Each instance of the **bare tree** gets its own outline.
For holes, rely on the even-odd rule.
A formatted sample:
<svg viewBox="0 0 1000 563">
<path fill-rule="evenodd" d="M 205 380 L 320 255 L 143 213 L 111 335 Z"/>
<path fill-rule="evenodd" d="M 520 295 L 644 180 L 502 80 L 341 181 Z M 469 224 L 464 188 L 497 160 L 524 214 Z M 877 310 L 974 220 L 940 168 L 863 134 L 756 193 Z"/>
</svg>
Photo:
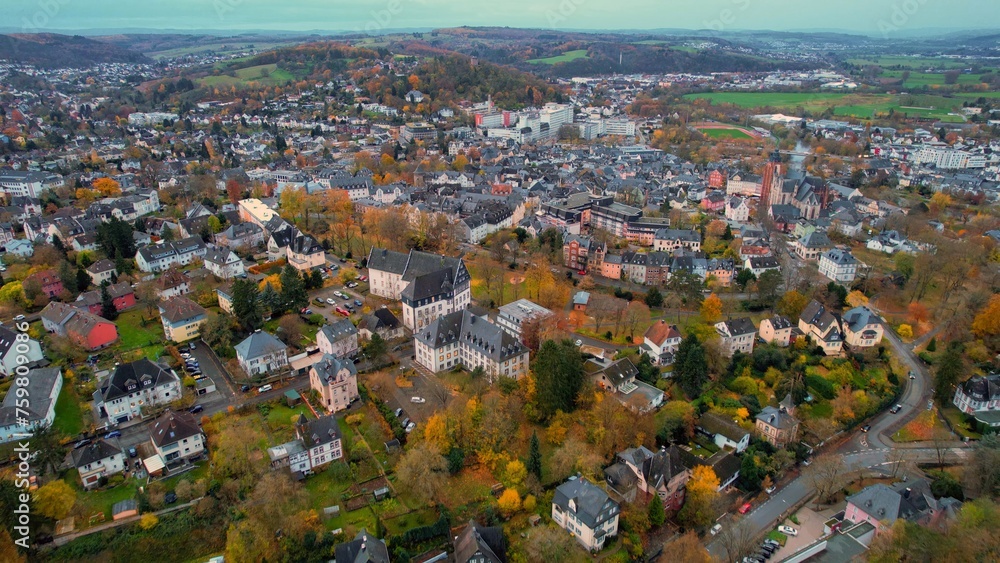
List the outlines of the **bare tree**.
<svg viewBox="0 0 1000 563">
<path fill-rule="evenodd" d="M 601 327 L 613 317 L 614 313 L 614 301 L 621 301 L 603 294 L 592 294 L 587 310 L 588 314 L 593 317 L 595 325 L 595 332 L 600 333 Z"/>
<path fill-rule="evenodd" d="M 718 535 L 719 541 L 726 553 L 725 561 L 728 563 L 736 563 L 740 561 L 745 557 L 756 551 L 757 541 L 757 533 L 752 524 L 747 518 L 742 518 L 728 526 L 724 526 L 722 530 Z"/>
<path fill-rule="evenodd" d="M 887 456 L 887 462 L 891 469 L 890 477 L 894 479 L 898 476 L 900 469 L 911 459 L 909 453 L 906 449 L 900 448 L 895 448 L 890 450 Z"/>
<path fill-rule="evenodd" d="M 938 467 L 943 467 L 945 458 L 947 455 L 949 447 L 949 441 L 953 438 L 950 432 L 944 428 L 939 427 L 935 427 L 932 433 L 931 439 L 936 453 Z"/>
<path fill-rule="evenodd" d="M 637 328 L 644 323 L 648 323 L 650 319 L 650 309 L 642 302 L 637 300 L 629 303 L 625 312 L 624 325 L 629 334 L 630 339 L 634 338 Z"/>
<path fill-rule="evenodd" d="M 804 475 L 816 493 L 816 506 L 827 500 L 838 490 L 846 484 L 850 470 L 842 455 L 836 454 L 825 454 L 815 458 L 809 469 Z"/>
</svg>

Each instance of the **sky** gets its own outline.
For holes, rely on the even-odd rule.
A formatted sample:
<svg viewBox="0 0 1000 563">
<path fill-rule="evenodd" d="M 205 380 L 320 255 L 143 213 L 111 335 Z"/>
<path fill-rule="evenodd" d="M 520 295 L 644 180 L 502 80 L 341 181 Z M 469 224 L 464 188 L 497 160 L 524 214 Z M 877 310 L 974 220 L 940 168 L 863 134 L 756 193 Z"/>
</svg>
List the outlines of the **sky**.
<svg viewBox="0 0 1000 563">
<path fill-rule="evenodd" d="M 839 30 L 872 35 L 893 35 L 921 29 L 980 29 L 1000 23 L 1000 0 L 496 0 L 485 2 L 473 0 L 32 0 L 3 0 L 5 16 L 0 22 L 0 29 L 22 32 L 88 30 L 95 32 L 126 29 L 247 31 L 251 30 L 336 32 L 345 31 L 377 33 L 384 30 L 468 25 L 568 29 L 705 29 L 717 31 L 760 29 L 785 30 Z"/>
</svg>

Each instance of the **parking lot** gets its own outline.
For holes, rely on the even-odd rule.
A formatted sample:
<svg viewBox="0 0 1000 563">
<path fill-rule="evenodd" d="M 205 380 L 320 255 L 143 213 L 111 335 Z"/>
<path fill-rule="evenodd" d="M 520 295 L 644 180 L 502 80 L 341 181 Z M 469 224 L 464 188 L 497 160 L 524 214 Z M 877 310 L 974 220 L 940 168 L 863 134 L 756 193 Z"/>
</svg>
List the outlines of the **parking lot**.
<svg viewBox="0 0 1000 563">
<path fill-rule="evenodd" d="M 799 524 L 787 520 L 782 524 L 790 526 L 798 531 L 797 536 L 789 536 L 785 545 L 774 554 L 773 559 L 777 561 L 781 561 L 823 536 L 825 518 L 807 507 L 803 507 L 796 514 Z"/>
</svg>

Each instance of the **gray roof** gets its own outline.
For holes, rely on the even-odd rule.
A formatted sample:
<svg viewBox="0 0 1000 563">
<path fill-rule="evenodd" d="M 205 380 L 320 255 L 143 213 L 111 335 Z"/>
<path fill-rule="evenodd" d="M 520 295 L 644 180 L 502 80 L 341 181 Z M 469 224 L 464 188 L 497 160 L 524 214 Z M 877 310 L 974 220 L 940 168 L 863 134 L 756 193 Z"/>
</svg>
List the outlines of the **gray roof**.
<svg viewBox="0 0 1000 563">
<path fill-rule="evenodd" d="M 363 528 L 354 540 L 336 546 L 334 555 L 336 563 L 389 563 L 390 559 L 386 545 L 383 541 L 373 536 Z"/>
<path fill-rule="evenodd" d="M 334 343 L 358 333 L 358 330 L 348 318 L 343 318 L 331 324 L 327 324 L 321 328 L 321 331 L 331 343 Z"/>
<path fill-rule="evenodd" d="M 174 412 L 167 410 L 156 419 L 150 430 L 151 439 L 159 448 L 199 434 L 202 432 L 194 416 L 186 412 Z"/>
<path fill-rule="evenodd" d="M 704 413 L 698 421 L 698 427 L 711 434 L 719 434 L 735 442 L 739 442 L 750 433 L 732 421 L 712 413 Z"/>
<path fill-rule="evenodd" d="M 736 336 L 756 333 L 756 328 L 752 320 L 748 317 L 743 317 L 724 321 L 723 323 L 730 336 Z"/>
<path fill-rule="evenodd" d="M 234 347 L 238 355 L 245 360 L 248 360 L 286 349 L 286 346 L 279 339 L 267 332 L 259 331 L 252 334 Z"/>
<path fill-rule="evenodd" d="M 844 313 L 842 318 L 846 327 L 849 327 L 852 332 L 860 332 L 867 326 L 871 324 L 879 325 L 881 322 L 880 317 L 865 306 L 858 306 Z"/>
<path fill-rule="evenodd" d="M 382 329 L 393 330 L 399 327 L 399 321 L 389 309 L 385 308 L 380 308 L 362 318 L 359 327 L 366 328 L 371 331 L 376 332 Z"/>
<path fill-rule="evenodd" d="M 838 248 L 834 248 L 821 255 L 825 258 L 839 265 L 845 265 L 856 264 L 857 260 L 853 256 L 850 251 Z"/>
<path fill-rule="evenodd" d="M 767 406 L 756 416 L 756 420 L 761 421 L 768 425 L 778 429 L 785 430 L 793 428 L 798 422 L 784 407 L 777 407 Z"/>
<path fill-rule="evenodd" d="M 496 362 L 501 362 L 524 353 L 526 349 L 519 341 L 508 333 L 486 319 L 477 316 L 467 310 L 461 310 L 442 316 L 435 320 L 427 327 L 415 334 L 416 339 L 434 349 L 444 345 L 460 341 Z"/>
<path fill-rule="evenodd" d="M 331 415 L 312 420 L 307 419 L 301 413 L 296 423 L 296 433 L 308 449 L 323 444 L 327 444 L 342 439 L 342 437 L 337 418 Z"/>
<path fill-rule="evenodd" d="M 557 487 L 552 502 L 564 512 L 573 512 L 580 521 L 588 527 L 592 529 L 612 518 L 620 512 L 620 507 L 618 503 L 611 499 L 605 491 L 583 478 L 574 478 Z M 575 511 L 570 508 L 570 501 L 575 502 Z"/>
<path fill-rule="evenodd" d="M 75 449 L 71 453 L 74 466 L 78 468 L 113 456 L 122 454 L 122 449 L 117 439 L 108 440 L 102 439 L 96 439 L 94 442 L 84 447 Z"/>
<path fill-rule="evenodd" d="M 330 354 L 324 354 L 322 358 L 311 367 L 316 370 L 317 374 L 321 380 L 329 382 L 335 381 L 338 375 L 341 371 L 346 369 L 350 375 L 357 375 L 356 367 L 353 362 L 348 360 L 344 361 Z"/>
<path fill-rule="evenodd" d="M 506 543 L 502 527 L 486 527 L 478 525 L 474 521 L 470 521 L 468 525 L 456 539 L 454 556 L 456 563 L 468 563 L 472 561 L 479 563 L 505 563 Z"/>
<path fill-rule="evenodd" d="M 112 375 L 104 381 L 99 391 L 104 403 L 126 395 L 146 389 L 179 381 L 178 375 L 147 359 L 143 358 L 137 361 L 118 365 Z"/>
<path fill-rule="evenodd" d="M 17 423 L 17 418 L 27 418 L 29 423 L 38 423 L 47 415 L 51 402 L 49 397 L 54 387 L 62 376 L 59 368 L 52 367 L 50 368 L 37 368 L 29 371 L 27 378 L 27 385 L 22 386 L 17 383 L 20 378 L 15 378 L 7 392 L 0 407 L 0 427 L 13 425 Z M 28 407 L 21 407 L 19 413 L 16 404 L 18 399 L 17 394 L 17 388 L 26 388 L 30 403 Z"/>
</svg>

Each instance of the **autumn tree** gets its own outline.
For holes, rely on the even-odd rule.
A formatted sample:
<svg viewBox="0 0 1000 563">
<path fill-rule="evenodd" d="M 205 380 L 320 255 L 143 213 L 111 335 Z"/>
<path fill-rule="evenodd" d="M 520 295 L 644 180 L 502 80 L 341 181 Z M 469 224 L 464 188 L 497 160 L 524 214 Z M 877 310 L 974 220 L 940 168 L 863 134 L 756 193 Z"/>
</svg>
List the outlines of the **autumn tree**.
<svg viewBox="0 0 1000 563">
<path fill-rule="evenodd" d="M 852 308 L 867 305 L 869 301 L 868 297 L 860 291 L 856 290 L 849 292 L 846 299 L 847 304 Z"/>
<path fill-rule="evenodd" d="M 108 198 L 111 197 L 117 197 L 121 195 L 122 191 L 118 182 L 111 178 L 103 177 L 93 181 L 92 188 L 102 197 Z"/>
<path fill-rule="evenodd" d="M 683 507 L 678 516 L 681 522 L 692 527 L 700 527 L 708 525 L 714 518 L 714 507 L 719 497 L 718 489 L 720 484 L 719 480 L 712 468 L 705 465 L 698 465 L 692 470 L 692 475 L 687 484 L 686 499 Z"/>
<path fill-rule="evenodd" d="M 435 413 L 425 422 L 423 430 L 425 442 L 439 454 L 446 454 L 451 448 L 452 442 L 449 433 L 447 419 L 442 413 Z"/>
<path fill-rule="evenodd" d="M 448 468 L 446 459 L 426 444 L 420 444 L 404 453 L 396 467 L 396 475 L 400 485 L 412 493 L 424 502 L 431 502 L 439 498 L 447 482 Z"/>
<path fill-rule="evenodd" d="M 626 307 L 623 320 L 624 330 L 628 332 L 630 341 L 634 339 L 638 328 L 648 324 L 651 316 L 650 311 L 647 305 L 641 301 L 636 300 L 629 303 Z"/>
<path fill-rule="evenodd" d="M 671 542 L 664 545 L 664 551 L 670 553 L 670 561 L 673 563 L 713 563 L 713 559 L 701 541 L 696 532 L 689 531 Z"/>
<path fill-rule="evenodd" d="M 809 298 L 796 290 L 790 290 L 783 295 L 776 307 L 778 312 L 791 319 L 797 319 L 808 304 Z"/>
<path fill-rule="evenodd" d="M 1000 294 L 994 294 L 985 306 L 975 317 L 972 323 L 971 327 L 974 334 L 982 338 L 1000 335 Z"/>
<path fill-rule="evenodd" d="M 818 456 L 812 462 L 805 474 L 806 480 L 816 493 L 816 504 L 827 502 L 834 493 L 842 488 L 848 482 L 850 470 L 843 456 L 831 453 Z"/>
<path fill-rule="evenodd" d="M 236 204 L 242 199 L 246 187 L 240 183 L 236 178 L 230 178 L 225 185 L 227 195 L 231 203 Z"/>
<path fill-rule="evenodd" d="M 535 377 L 536 389 L 535 399 L 539 413 L 543 419 L 547 419 L 559 411 L 570 412 L 574 410 L 578 394 L 583 382 L 583 358 L 579 350 L 569 339 L 558 342 L 549 340 L 542 344 L 536 357 L 532 369 Z"/>
<path fill-rule="evenodd" d="M 76 493 L 71 486 L 62 480 L 54 480 L 42 486 L 33 493 L 34 509 L 39 515 L 55 520 L 60 520 L 66 517 L 72 509 L 76 499 Z"/>
<path fill-rule="evenodd" d="M 716 323 L 721 319 L 723 306 L 721 299 L 714 293 L 712 293 L 702 302 L 700 311 L 702 319 L 707 323 Z"/>
<path fill-rule="evenodd" d="M 521 509 L 521 499 L 517 490 L 512 488 L 506 488 L 498 500 L 498 505 L 502 514 L 508 518 Z"/>
</svg>

